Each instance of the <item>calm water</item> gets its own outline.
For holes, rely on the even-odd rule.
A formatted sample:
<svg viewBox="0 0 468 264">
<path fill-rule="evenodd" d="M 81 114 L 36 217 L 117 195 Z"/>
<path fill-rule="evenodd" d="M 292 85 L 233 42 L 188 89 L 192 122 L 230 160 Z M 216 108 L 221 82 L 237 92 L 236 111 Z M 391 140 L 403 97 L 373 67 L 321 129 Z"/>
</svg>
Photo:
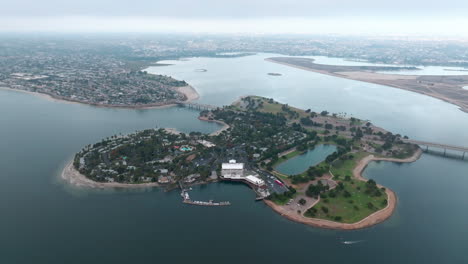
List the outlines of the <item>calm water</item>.
<svg viewBox="0 0 468 264">
<path fill-rule="evenodd" d="M 272 263 L 439 263 L 467 263 L 466 246 L 468 242 L 468 212 L 467 208 L 468 162 L 425 155 L 418 162 L 410 164 L 374 163 L 365 171 L 366 175 L 396 191 L 399 198 L 397 213 L 384 223 L 369 229 L 347 232 L 318 229 L 287 221 L 260 202 L 254 202 L 254 193 L 244 185 L 223 183 L 196 187 L 190 195 L 198 199 L 230 200 L 233 206 L 220 208 L 193 207 L 182 204 L 178 192 L 164 192 L 157 189 L 133 190 L 99 190 L 77 189 L 62 183 L 57 177 L 66 162 L 83 146 L 110 135 L 154 127 L 173 127 L 186 132 L 193 130 L 208 132 L 214 131 L 218 125 L 197 120 L 197 112 L 176 108 L 145 110 L 117 110 L 54 102 L 23 93 L 0 91 L 0 263 L 237 263 L 241 262 Z M 242 94 L 268 95 L 293 105 L 346 113 L 370 119 L 390 129 L 422 139 L 435 140 L 468 145 L 468 115 L 452 106 L 434 99 L 391 88 L 360 83 L 315 74 L 262 61 L 267 55 L 231 59 L 195 59 L 158 69 L 192 82 L 202 95 L 201 101 L 220 105 L 229 103 Z M 284 73 L 281 77 L 267 76 L 268 71 Z M 351 245 L 342 244 L 342 240 L 363 242 Z M 195 73 L 198 68 L 207 68 L 207 73 Z"/>
<path fill-rule="evenodd" d="M 187 81 L 195 87 L 201 96 L 200 102 L 217 105 L 227 105 L 242 95 L 258 95 L 272 97 L 279 101 L 305 109 L 310 108 L 316 111 L 327 110 L 334 113 L 345 113 L 350 116 L 371 120 L 375 124 L 391 131 L 422 140 L 468 145 L 468 116 L 456 107 L 434 98 L 399 89 L 323 75 L 265 61 L 263 59 L 275 56 L 282 56 L 277 54 L 257 54 L 259 55 L 230 59 L 202 58 L 189 59 L 181 61 L 163 61 L 174 65 L 163 67 L 152 67 L 147 70 L 154 73 L 168 74 Z M 281 73 L 283 76 L 269 76 L 270 72 Z M 197 72 L 196 69 L 206 69 L 208 72 Z"/>
<path fill-rule="evenodd" d="M 336 147 L 332 145 L 317 145 L 313 150 L 309 150 L 305 153 L 301 155 L 295 157 L 279 164 L 275 168 L 276 170 L 284 174 L 289 175 L 294 175 L 299 174 L 307 170 L 311 166 L 313 166 L 323 161 L 329 155 L 336 151 Z"/>
<path fill-rule="evenodd" d="M 385 73 L 405 75 L 468 75 L 467 68 L 458 67 L 438 66 L 407 65 L 398 65 L 401 67 L 416 67 L 420 69 L 418 70 L 389 71 L 381 71 L 381 73 Z M 322 64 L 335 65 L 358 66 L 390 66 L 395 67 L 395 65 L 387 64 L 381 64 L 348 60 L 341 58 L 335 58 L 320 56 L 305 56 L 303 57 L 313 58 L 317 64 Z"/>
</svg>

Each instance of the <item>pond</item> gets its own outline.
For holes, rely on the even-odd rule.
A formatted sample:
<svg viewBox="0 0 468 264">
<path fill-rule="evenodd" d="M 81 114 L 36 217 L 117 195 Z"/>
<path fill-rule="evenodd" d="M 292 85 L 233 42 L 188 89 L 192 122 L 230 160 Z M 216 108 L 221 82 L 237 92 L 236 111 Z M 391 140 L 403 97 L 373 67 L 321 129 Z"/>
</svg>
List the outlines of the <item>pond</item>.
<svg viewBox="0 0 468 264">
<path fill-rule="evenodd" d="M 274 168 L 279 172 L 288 175 L 294 175 L 299 174 L 305 171 L 310 167 L 318 164 L 326 159 L 325 158 L 337 150 L 336 146 L 332 145 L 322 144 L 317 146 L 313 149 L 307 151 L 303 154 L 294 157 L 279 164 Z"/>
</svg>

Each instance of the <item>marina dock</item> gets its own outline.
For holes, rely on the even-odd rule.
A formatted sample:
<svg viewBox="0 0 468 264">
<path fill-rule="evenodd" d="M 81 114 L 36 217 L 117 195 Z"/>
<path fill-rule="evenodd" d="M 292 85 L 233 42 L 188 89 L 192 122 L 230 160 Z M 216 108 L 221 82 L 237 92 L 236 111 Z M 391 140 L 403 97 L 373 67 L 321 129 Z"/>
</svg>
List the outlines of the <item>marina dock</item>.
<svg viewBox="0 0 468 264">
<path fill-rule="evenodd" d="M 229 201 L 217 202 L 213 202 L 213 200 L 209 200 L 208 202 L 204 201 L 192 201 L 187 191 L 186 190 L 182 190 L 181 195 L 183 198 L 183 203 L 188 204 L 204 206 L 227 206 L 231 205 Z"/>
</svg>

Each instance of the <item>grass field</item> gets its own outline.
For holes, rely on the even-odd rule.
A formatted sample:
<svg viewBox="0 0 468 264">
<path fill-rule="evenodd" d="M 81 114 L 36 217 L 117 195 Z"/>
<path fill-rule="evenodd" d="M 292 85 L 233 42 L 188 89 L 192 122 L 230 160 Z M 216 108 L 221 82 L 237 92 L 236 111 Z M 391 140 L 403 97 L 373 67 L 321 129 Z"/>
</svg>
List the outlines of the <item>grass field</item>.
<svg viewBox="0 0 468 264">
<path fill-rule="evenodd" d="M 284 105 L 283 104 L 275 102 L 274 103 L 270 103 L 268 99 L 260 97 L 256 97 L 256 99 L 262 99 L 263 105 L 263 107 L 259 108 L 258 111 L 267 113 L 271 113 L 275 114 L 280 113 L 282 112 L 286 114 L 288 112 L 283 111 L 282 106 Z M 304 110 L 297 108 L 289 106 L 289 109 L 298 113 L 301 117 L 308 116 L 308 115 Z"/>
<path fill-rule="evenodd" d="M 369 153 L 362 152 L 353 153 L 353 158 L 351 159 L 336 161 L 330 169 L 336 180 L 342 182 L 344 187 L 343 190 L 336 189 L 322 193 L 320 202 L 315 205 L 306 215 L 312 217 L 346 223 L 355 223 L 375 212 L 386 207 L 387 194 L 381 190 L 381 195 L 377 196 L 366 193 L 367 183 L 356 179 L 352 177 L 354 169 L 359 161 Z M 350 176 L 350 180 L 345 180 L 346 175 Z M 348 194 L 344 195 L 346 191 Z"/>
<path fill-rule="evenodd" d="M 355 223 L 375 212 L 387 206 L 386 202 L 387 196 L 383 191 L 381 196 L 378 197 L 369 195 L 365 193 L 366 185 L 365 181 L 354 180 L 348 181 L 344 181 L 344 190 L 350 193 L 350 198 L 343 195 L 344 191 L 340 191 L 335 197 L 330 197 L 330 191 L 324 193 L 324 194 L 320 201 L 313 207 L 317 210 L 314 217 L 324 219 L 346 223 Z M 325 213 L 321 207 L 325 207 L 329 210 Z M 369 207 L 370 203 L 374 206 Z"/>
<path fill-rule="evenodd" d="M 335 180 L 343 180 L 346 175 L 353 176 L 353 170 L 356 166 L 359 161 L 366 156 L 370 154 L 369 153 L 363 152 L 355 152 L 357 153 L 352 153 L 353 157 L 352 159 L 342 160 L 338 160 L 334 162 L 333 163 L 330 169 L 330 170 L 335 177 Z"/>
</svg>

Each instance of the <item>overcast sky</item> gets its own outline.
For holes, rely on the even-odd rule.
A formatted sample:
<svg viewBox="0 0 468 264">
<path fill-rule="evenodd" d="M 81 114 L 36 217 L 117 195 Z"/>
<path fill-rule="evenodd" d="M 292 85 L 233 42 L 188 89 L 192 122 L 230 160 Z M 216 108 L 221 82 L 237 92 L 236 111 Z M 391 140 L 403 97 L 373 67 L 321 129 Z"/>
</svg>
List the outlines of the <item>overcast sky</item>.
<svg viewBox="0 0 468 264">
<path fill-rule="evenodd" d="M 101 32 L 207 32 L 216 33 L 220 32 L 233 33 L 298 33 L 387 34 L 441 34 L 468 35 L 468 0 L 296 0 L 140 0 L 0 0 L 0 31 L 15 32 L 20 31 Z"/>
</svg>

